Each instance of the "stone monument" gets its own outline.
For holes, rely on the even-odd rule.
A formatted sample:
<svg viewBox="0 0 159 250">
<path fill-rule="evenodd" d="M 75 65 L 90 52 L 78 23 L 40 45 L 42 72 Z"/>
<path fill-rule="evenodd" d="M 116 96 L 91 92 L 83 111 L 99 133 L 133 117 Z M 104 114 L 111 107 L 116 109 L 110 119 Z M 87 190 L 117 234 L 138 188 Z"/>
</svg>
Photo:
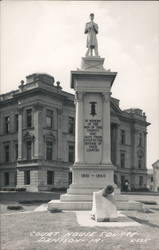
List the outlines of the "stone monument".
<svg viewBox="0 0 159 250">
<path fill-rule="evenodd" d="M 108 185 L 111 185 L 115 187 L 114 180 L 114 167 L 111 161 L 110 128 L 110 104 L 111 88 L 116 77 L 117 73 L 105 69 L 103 65 L 104 63 L 104 58 L 101 58 L 98 54 L 98 50 L 96 34 L 98 33 L 98 25 L 93 22 L 94 14 L 90 14 L 91 22 L 86 24 L 85 32 L 87 35 L 87 49 L 86 56 L 82 58 L 81 69 L 77 69 L 76 71 L 71 71 L 71 86 L 75 91 L 76 118 L 75 125 L 75 162 L 72 171 L 72 183 L 67 191 L 67 194 L 61 195 L 60 201 L 53 201 L 49 202 L 49 209 L 56 207 L 63 209 L 72 209 L 87 210 L 92 208 L 92 202 L 93 192 L 98 190 Z M 94 50 L 95 54 L 93 57 L 93 51 Z"/>
</svg>

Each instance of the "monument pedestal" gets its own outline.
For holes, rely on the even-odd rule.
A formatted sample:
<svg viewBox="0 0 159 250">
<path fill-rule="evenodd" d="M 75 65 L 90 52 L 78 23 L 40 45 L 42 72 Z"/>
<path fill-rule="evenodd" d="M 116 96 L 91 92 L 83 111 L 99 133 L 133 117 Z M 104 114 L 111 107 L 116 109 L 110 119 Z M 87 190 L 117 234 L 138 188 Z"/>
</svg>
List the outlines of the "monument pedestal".
<svg viewBox="0 0 159 250">
<path fill-rule="evenodd" d="M 88 70 L 86 71 L 90 70 L 99 71 L 97 70 L 102 71 L 100 70 L 106 71 L 103 66 L 104 60 L 104 58 L 94 56 L 92 61 L 92 56 L 86 56 L 88 57 L 84 57 L 82 58 L 81 67 L 84 70 Z"/>
<path fill-rule="evenodd" d="M 117 73 L 113 72 L 107 71 L 103 68 L 104 58 L 88 56 L 89 57 L 82 58 L 81 70 L 73 71 L 71 73 L 71 88 L 75 89 L 76 119 L 75 144 L 75 163 L 72 170 L 72 177 L 73 181 L 68 190 L 67 189 L 67 194 L 61 196 L 60 200 L 63 201 L 81 202 L 86 201 L 92 201 L 92 193 L 108 185 L 114 185 L 114 170 L 115 168 L 112 164 L 110 158 L 110 89 Z"/>
<path fill-rule="evenodd" d="M 113 181 L 113 175 L 114 167 L 111 165 L 84 164 L 82 165 L 74 165 L 73 170 L 73 183 L 72 183 L 67 191 L 67 194 L 62 195 L 60 198 L 61 201 L 91 201 L 92 203 L 92 196 L 93 192 L 98 190 L 101 189 L 107 185 L 112 185 Z"/>
<path fill-rule="evenodd" d="M 105 70 L 103 66 L 104 58 L 91 56 L 89 57 L 82 58 L 82 66 L 81 70 L 73 71 L 71 73 L 71 86 L 75 91 L 76 118 L 75 135 L 75 162 L 72 171 L 72 183 L 67 191 L 67 194 L 61 195 L 60 201 L 51 201 L 48 206 L 49 210 L 54 207 L 71 210 L 91 210 L 92 204 L 93 192 L 103 188 L 109 185 L 114 185 L 116 193 L 119 193 L 114 182 L 114 173 L 115 167 L 111 162 L 110 128 L 110 102 L 111 88 L 117 73 Z M 117 207 L 121 210 L 123 203 L 118 202 Z M 118 199 L 119 195 L 115 195 Z"/>
</svg>

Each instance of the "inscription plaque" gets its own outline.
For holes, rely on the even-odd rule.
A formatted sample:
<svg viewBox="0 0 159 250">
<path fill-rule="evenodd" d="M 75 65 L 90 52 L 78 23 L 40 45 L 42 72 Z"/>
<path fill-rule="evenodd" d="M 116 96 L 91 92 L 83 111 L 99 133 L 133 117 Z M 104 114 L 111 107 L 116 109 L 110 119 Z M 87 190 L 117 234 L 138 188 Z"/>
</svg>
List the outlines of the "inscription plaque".
<svg viewBox="0 0 159 250">
<path fill-rule="evenodd" d="M 84 129 L 85 131 L 84 139 L 84 143 L 86 150 L 86 152 L 99 152 L 101 148 L 102 140 L 102 124 L 101 119 L 85 119 Z"/>
</svg>

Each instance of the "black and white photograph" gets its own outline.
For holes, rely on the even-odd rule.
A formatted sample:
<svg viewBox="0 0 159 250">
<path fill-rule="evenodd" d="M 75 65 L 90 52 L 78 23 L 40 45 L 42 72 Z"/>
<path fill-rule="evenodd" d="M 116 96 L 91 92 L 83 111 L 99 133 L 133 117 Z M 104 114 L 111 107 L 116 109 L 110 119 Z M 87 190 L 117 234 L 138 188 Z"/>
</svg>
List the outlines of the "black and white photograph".
<svg viewBox="0 0 159 250">
<path fill-rule="evenodd" d="M 0 0 L 0 7 L 0 192 L 0 250 L 159 250 L 159 92 L 159 1 L 104 1 Z"/>
</svg>

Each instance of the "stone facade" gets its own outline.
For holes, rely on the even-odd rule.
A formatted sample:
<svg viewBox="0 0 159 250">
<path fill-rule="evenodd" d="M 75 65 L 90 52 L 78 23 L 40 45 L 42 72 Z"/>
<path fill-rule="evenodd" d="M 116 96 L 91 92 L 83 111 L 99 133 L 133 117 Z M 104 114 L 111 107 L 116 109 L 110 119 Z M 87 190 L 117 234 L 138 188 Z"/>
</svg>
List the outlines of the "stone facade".
<svg viewBox="0 0 159 250">
<path fill-rule="evenodd" d="M 158 160 L 152 164 L 153 170 L 153 191 L 155 191 L 159 192 L 159 160 Z"/>
<path fill-rule="evenodd" d="M 69 178 L 74 159 L 75 130 L 74 126 L 75 116 L 74 95 L 63 91 L 58 81 L 54 86 L 54 78 L 46 74 L 34 74 L 26 77 L 26 84 L 22 80 L 19 89 L 0 96 L 0 188 L 23 187 L 30 191 L 49 190 L 56 188 L 68 187 L 70 182 Z M 111 158 L 113 165 L 117 167 L 114 177 L 115 182 L 121 189 L 125 180 L 127 179 L 132 189 L 143 188 L 147 186 L 146 149 L 147 126 L 150 124 L 146 121 L 146 117 L 142 110 L 136 109 L 121 110 L 119 106 L 119 100 L 111 97 Z"/>
</svg>

